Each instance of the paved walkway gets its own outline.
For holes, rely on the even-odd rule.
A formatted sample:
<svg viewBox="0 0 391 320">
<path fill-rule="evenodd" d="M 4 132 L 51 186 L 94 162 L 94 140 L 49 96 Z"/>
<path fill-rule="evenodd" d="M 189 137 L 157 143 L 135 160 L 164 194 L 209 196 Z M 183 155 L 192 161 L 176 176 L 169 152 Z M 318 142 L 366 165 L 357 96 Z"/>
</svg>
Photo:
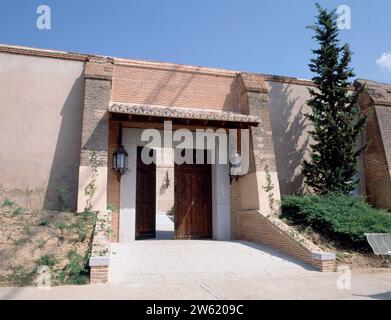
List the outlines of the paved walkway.
<svg viewBox="0 0 391 320">
<path fill-rule="evenodd" d="M 132 244 L 112 244 L 109 272 L 109 283 L 117 284 L 124 283 L 157 282 L 206 279 L 215 280 L 234 280 L 261 276 L 278 277 L 293 275 L 316 273 L 312 268 L 295 260 L 286 257 L 273 250 L 248 242 L 225 242 L 206 240 L 146 240 L 136 242 Z"/>
<path fill-rule="evenodd" d="M 276 299 L 383 299 L 391 300 L 391 273 L 361 274 L 352 274 L 351 290 L 338 290 L 336 284 L 340 274 L 336 273 L 313 273 L 305 275 L 294 275 L 279 277 L 252 277 L 240 279 L 223 280 L 219 279 L 213 280 L 197 280 L 154 282 L 139 282 L 131 284 L 115 284 L 55 287 L 49 290 L 39 290 L 35 288 L 0 288 L 0 299 L 135 299 L 146 300 L 150 299 L 165 300 L 179 300 L 184 299 L 207 300 Z"/>
<path fill-rule="evenodd" d="M 322 273 L 315 271 L 310 267 L 267 248 L 247 242 L 183 241 L 161 240 L 152 240 L 148 241 L 138 241 L 133 244 L 114 244 L 112 250 L 109 277 L 110 283 L 102 285 L 74 286 L 55 287 L 48 290 L 39 290 L 35 288 L 0 288 L 0 299 L 171 299 L 175 300 L 184 299 L 340 299 L 391 299 L 391 272 L 377 273 L 352 273 L 350 279 L 346 273 Z M 346 289 L 339 289 L 337 284 L 344 284 Z"/>
</svg>

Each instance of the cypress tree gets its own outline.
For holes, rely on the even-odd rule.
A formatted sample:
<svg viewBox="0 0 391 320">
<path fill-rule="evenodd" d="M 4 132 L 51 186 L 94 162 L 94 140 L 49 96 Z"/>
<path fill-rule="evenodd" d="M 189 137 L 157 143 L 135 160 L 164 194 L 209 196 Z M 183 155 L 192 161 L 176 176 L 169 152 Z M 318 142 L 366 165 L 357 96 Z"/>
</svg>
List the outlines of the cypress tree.
<svg viewBox="0 0 391 320">
<path fill-rule="evenodd" d="M 319 48 L 312 51 L 315 56 L 309 65 L 310 69 L 315 75 L 312 79 L 317 89 L 310 89 L 310 99 L 308 103 L 312 112 L 306 115 L 313 126 L 313 130 L 309 132 L 313 139 L 309 160 L 304 160 L 302 170 L 306 184 L 319 194 L 325 194 L 331 192 L 341 192 L 347 194 L 351 193 L 358 182 L 356 178 L 358 157 L 365 147 L 358 148 L 358 140 L 366 122 L 366 118 L 360 111 L 358 104 L 358 97 L 360 92 L 352 91 L 352 85 L 350 81 L 355 75 L 350 65 L 352 54 L 348 45 L 340 45 L 337 21 L 338 17 L 335 11 L 329 11 L 317 4 L 318 12 L 316 25 L 308 27 L 315 31 L 314 39 L 319 43 Z"/>
</svg>

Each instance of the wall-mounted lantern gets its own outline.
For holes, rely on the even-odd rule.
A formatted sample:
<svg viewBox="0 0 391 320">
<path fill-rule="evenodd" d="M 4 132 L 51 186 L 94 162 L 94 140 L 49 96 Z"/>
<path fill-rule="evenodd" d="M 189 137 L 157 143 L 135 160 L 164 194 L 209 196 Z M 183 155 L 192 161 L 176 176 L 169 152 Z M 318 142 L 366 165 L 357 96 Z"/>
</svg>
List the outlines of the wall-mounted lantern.
<svg viewBox="0 0 391 320">
<path fill-rule="evenodd" d="M 116 150 L 113 154 L 113 170 L 115 170 L 120 178 L 123 175 L 129 170 L 128 167 L 128 154 L 126 150 L 122 144 L 122 125 L 120 125 L 119 128 L 119 143 L 120 147 L 116 149 Z"/>
<path fill-rule="evenodd" d="M 241 155 L 237 152 L 235 152 L 230 158 L 230 182 L 231 184 L 234 178 L 236 182 L 237 182 L 242 174 L 242 159 Z"/>
<path fill-rule="evenodd" d="M 167 170 L 165 177 L 164 184 L 165 182 L 165 187 L 167 190 L 170 185 L 170 181 L 168 173 L 168 172 Z"/>
<path fill-rule="evenodd" d="M 121 145 L 113 154 L 113 169 L 121 175 L 125 174 L 128 170 L 128 154 L 125 148 Z"/>
</svg>

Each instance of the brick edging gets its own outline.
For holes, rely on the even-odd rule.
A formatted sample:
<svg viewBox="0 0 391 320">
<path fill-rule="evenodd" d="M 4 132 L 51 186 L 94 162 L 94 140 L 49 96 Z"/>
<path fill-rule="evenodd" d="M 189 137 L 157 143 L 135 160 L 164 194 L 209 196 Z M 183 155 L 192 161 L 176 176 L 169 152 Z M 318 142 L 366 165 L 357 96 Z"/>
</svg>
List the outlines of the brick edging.
<svg viewBox="0 0 391 320">
<path fill-rule="evenodd" d="M 111 211 L 109 212 L 99 212 L 97 218 L 97 224 L 95 228 L 92 250 L 91 256 L 89 260 L 90 272 L 90 284 L 108 283 L 108 273 L 110 262 L 110 256 L 111 242 L 107 233 L 106 228 L 111 226 Z"/>
<path fill-rule="evenodd" d="M 239 211 L 239 228 L 240 232 L 239 239 L 250 241 L 267 245 L 284 253 L 289 256 L 309 264 L 322 272 L 334 272 L 336 269 L 336 262 L 334 253 L 325 252 L 307 239 L 302 236 L 278 218 L 267 216 L 256 210 Z"/>
<path fill-rule="evenodd" d="M 90 267 L 90 283 L 93 284 L 100 284 L 107 283 L 108 281 L 108 266 L 92 266 L 94 267 Z"/>
</svg>

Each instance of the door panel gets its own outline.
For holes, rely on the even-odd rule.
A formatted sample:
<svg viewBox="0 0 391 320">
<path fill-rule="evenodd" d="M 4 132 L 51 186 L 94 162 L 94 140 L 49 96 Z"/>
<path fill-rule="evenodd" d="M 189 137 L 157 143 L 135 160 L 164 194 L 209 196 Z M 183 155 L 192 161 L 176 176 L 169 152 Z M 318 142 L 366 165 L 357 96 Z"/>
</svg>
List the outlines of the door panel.
<svg viewBox="0 0 391 320">
<path fill-rule="evenodd" d="M 205 164 L 175 164 L 175 239 L 200 239 L 212 237 L 212 216 L 211 193 L 211 165 Z"/>
<path fill-rule="evenodd" d="M 136 240 L 156 237 L 156 163 L 148 164 L 144 163 L 141 158 L 141 154 L 143 147 L 137 147 L 137 161 L 136 206 Z M 155 150 L 149 149 L 152 155 Z"/>
</svg>

